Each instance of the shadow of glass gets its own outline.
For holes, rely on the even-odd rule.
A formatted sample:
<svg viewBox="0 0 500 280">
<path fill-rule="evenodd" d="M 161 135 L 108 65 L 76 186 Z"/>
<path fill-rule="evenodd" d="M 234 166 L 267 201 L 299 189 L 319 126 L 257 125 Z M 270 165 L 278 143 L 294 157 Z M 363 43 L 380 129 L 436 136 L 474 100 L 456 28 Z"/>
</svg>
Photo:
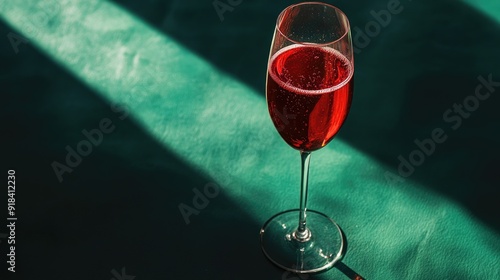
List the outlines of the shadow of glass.
<svg viewBox="0 0 500 280">
<path fill-rule="evenodd" d="M 364 278 L 349 267 L 342 262 L 338 262 L 340 263 L 336 264 L 336 268 L 339 270 L 346 276 L 350 279 L 353 280 L 366 280 L 366 278 Z"/>
<path fill-rule="evenodd" d="M 342 261 L 337 262 L 334 267 L 337 269 L 350 279 L 353 280 L 364 280 L 367 278 L 364 278 L 347 265 L 341 260 Z M 349 243 L 348 239 L 345 234 L 344 230 L 341 229 L 342 236 L 344 243 L 344 247 L 342 254 L 344 257 L 348 251 Z"/>
</svg>

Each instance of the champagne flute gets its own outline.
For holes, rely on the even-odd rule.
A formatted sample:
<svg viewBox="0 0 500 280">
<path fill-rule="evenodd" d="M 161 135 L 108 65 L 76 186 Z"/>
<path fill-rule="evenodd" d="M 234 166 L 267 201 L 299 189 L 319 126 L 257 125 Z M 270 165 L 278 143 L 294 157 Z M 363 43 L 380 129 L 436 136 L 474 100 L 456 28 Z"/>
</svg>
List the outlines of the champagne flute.
<svg viewBox="0 0 500 280">
<path fill-rule="evenodd" d="M 351 103 L 353 91 L 353 75 L 354 71 L 353 50 L 348 19 L 340 9 L 328 4 L 317 2 L 308 2 L 288 6 L 278 17 L 268 63 L 266 97 L 270 116 L 279 134 L 291 147 L 300 151 L 302 165 L 301 172 L 300 208 L 281 212 L 270 218 L 263 226 L 260 232 L 261 247 L 265 255 L 275 264 L 283 269 L 297 273 L 309 273 L 318 272 L 331 268 L 342 256 L 344 245 L 343 236 L 339 226 L 326 215 L 307 208 L 308 182 L 309 165 L 311 152 L 323 147 L 332 140 L 346 119 Z"/>
</svg>

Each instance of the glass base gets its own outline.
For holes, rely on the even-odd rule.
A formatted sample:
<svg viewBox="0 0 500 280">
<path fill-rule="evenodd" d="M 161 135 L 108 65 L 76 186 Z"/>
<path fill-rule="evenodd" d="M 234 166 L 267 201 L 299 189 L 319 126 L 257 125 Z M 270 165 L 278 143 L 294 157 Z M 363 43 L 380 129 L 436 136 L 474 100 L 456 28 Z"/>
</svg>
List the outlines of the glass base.
<svg viewBox="0 0 500 280">
<path fill-rule="evenodd" d="M 270 218 L 263 226 L 260 232 L 261 247 L 265 255 L 276 265 L 286 270 L 296 273 L 313 273 L 323 271 L 332 267 L 342 257 L 344 246 L 344 242 L 343 235 L 339 226 L 331 219 L 322 213 L 312 210 L 307 210 L 307 227 L 310 232 L 310 238 L 305 241 L 298 241 L 294 233 L 298 226 L 299 212 L 298 208 L 279 213 Z"/>
</svg>

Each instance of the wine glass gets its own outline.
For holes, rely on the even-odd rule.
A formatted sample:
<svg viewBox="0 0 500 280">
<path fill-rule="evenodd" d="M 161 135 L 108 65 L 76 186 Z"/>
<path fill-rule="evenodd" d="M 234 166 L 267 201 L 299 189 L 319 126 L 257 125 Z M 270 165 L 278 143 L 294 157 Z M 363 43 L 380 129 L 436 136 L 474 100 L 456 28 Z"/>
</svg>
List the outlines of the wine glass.
<svg viewBox="0 0 500 280">
<path fill-rule="evenodd" d="M 270 218 L 263 226 L 260 232 L 261 247 L 265 255 L 275 264 L 283 269 L 297 273 L 310 273 L 322 271 L 330 268 L 343 256 L 344 240 L 340 227 L 326 215 L 307 208 L 308 182 L 308 175 L 311 152 L 320 149 L 330 142 L 339 130 L 347 116 L 352 101 L 354 64 L 350 29 L 347 17 L 340 9 L 328 4 L 316 2 L 307 2 L 289 6 L 281 12 L 277 20 L 268 63 L 266 97 L 270 116 L 279 134 L 291 147 L 300 151 L 302 165 L 301 172 L 300 208 L 281 212 Z"/>
</svg>

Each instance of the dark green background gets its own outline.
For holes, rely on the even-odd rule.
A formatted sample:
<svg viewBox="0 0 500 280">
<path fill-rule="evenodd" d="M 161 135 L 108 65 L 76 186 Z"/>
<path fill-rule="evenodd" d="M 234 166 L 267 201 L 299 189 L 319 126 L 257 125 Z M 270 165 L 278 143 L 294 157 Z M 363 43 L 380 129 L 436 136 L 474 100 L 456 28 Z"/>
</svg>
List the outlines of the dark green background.
<svg viewBox="0 0 500 280">
<path fill-rule="evenodd" d="M 211 1 L 159 1 L 147 0 L 55 5 L 53 1 L 0 2 L 2 20 L 0 27 L 2 112 L 2 173 L 7 181 L 7 169 L 15 169 L 17 190 L 17 272 L 14 276 L 1 266 L 1 273 L 17 279 L 110 279 L 123 268 L 138 279 L 297 279 L 270 265 L 260 251 L 257 234 L 263 222 L 275 212 L 298 206 L 299 155 L 280 140 L 265 112 L 265 69 L 276 16 L 285 6 L 298 1 L 244 1 L 225 14 L 221 22 Z M 500 81 L 500 13 L 493 2 L 481 1 L 489 14 L 461 1 L 412 1 L 400 1 L 403 8 L 355 57 L 355 96 L 350 114 L 338 137 L 326 148 L 312 155 L 311 207 L 327 213 L 339 222 L 350 242 L 343 263 L 327 272 L 301 279 L 354 279 L 355 272 L 368 279 L 493 279 L 500 278 L 499 144 L 499 88 L 455 131 L 443 118 L 444 112 L 474 93 L 479 77 L 492 75 L 494 81 Z M 66 145 L 75 147 L 84 137 L 80 131 L 97 128 L 103 118 L 111 119 L 116 128 L 60 183 L 50 165 L 55 161 L 64 163 Z M 413 140 L 428 138 L 434 128 L 442 128 L 449 137 L 403 182 L 386 181 L 386 172 L 397 174 L 398 156 L 407 157 L 416 147 Z M 363 29 L 373 18 L 370 12 L 386 9 L 388 1 L 328 1 L 344 10 L 353 26 Z M 180 203 L 192 205 L 193 188 L 201 190 L 208 183 L 220 185 L 220 193 L 186 225 L 178 209 Z M 117 102 L 126 106 L 129 115 L 122 121 L 109 107 Z M 146 29 L 165 36 L 166 45 L 150 38 Z M 9 39 L 13 34 L 29 40 L 13 48 Z M 0 239 L 0 260 L 5 263 L 6 239 Z M 122 13 L 135 17 L 137 26 L 123 23 Z M 126 48 L 123 65 L 111 59 Z M 121 67 L 132 71 L 127 75 L 108 70 Z M 1 192 L 1 207 L 6 209 L 6 191 Z M 79 20 L 71 16 L 74 10 L 82 9 Z M 138 57 L 143 49 L 148 59 Z"/>
</svg>

